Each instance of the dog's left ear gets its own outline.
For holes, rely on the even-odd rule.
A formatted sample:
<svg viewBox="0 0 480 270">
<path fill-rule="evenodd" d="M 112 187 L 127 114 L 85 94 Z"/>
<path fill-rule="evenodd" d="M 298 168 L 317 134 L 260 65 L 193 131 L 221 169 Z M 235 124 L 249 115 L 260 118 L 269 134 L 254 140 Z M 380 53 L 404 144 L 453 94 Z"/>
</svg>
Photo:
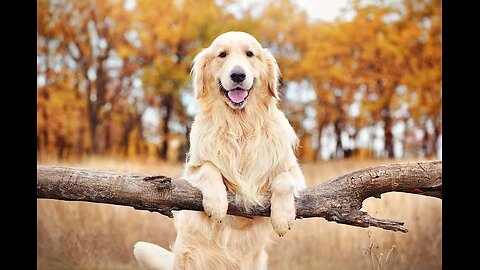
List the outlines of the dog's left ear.
<svg viewBox="0 0 480 270">
<path fill-rule="evenodd" d="M 265 52 L 268 69 L 267 79 L 268 83 L 268 88 L 270 93 L 274 98 L 279 99 L 278 89 L 279 85 L 279 80 L 280 72 L 278 64 L 276 60 L 272 54 L 268 49 L 264 48 L 264 52 Z"/>
</svg>

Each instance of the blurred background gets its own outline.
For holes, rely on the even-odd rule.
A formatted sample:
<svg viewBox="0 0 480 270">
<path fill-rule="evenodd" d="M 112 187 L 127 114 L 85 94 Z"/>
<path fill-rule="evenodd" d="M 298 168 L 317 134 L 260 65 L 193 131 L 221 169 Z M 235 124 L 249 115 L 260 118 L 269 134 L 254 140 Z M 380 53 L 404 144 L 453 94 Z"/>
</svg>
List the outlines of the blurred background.
<svg viewBox="0 0 480 270">
<path fill-rule="evenodd" d="M 97 1 L 37 0 L 37 163 L 66 165 L 118 171 L 153 173 L 179 177 L 188 147 L 188 134 L 196 109 L 192 88 L 190 70 L 193 57 L 219 34 L 233 30 L 249 32 L 265 47 L 270 49 L 278 61 L 281 72 L 281 107 L 300 138 L 297 154 L 310 186 L 356 169 L 388 163 L 442 158 L 442 2 L 434 0 L 281 0 L 275 1 L 235 0 L 103 0 Z M 345 226 L 316 219 L 299 220 L 292 231 L 270 248 L 270 269 L 441 269 L 441 200 L 406 194 L 385 194 L 381 200 L 368 199 L 363 207 L 375 216 L 405 221 L 410 232 L 406 234 Z M 171 220 L 158 214 L 117 206 L 72 202 L 37 200 L 37 269 L 137 269 L 130 248 L 139 239 L 167 246 L 173 243 L 175 235 Z"/>
</svg>

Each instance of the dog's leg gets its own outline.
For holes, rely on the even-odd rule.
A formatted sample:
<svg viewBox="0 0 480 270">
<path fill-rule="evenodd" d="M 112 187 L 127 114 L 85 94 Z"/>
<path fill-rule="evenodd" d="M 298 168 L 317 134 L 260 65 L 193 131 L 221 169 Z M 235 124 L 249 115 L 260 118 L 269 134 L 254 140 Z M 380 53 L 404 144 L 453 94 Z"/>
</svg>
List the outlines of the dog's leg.
<svg viewBox="0 0 480 270">
<path fill-rule="evenodd" d="M 285 172 L 280 174 L 273 180 L 272 185 L 271 210 L 271 220 L 273 228 L 279 236 L 284 236 L 290 229 L 295 219 L 296 214 L 295 209 L 294 201 L 295 187 L 295 180 L 290 172 Z"/>
<path fill-rule="evenodd" d="M 205 213 L 215 222 L 221 222 L 226 215 L 228 208 L 228 204 L 226 188 L 223 182 L 222 176 L 219 170 L 212 163 L 208 162 L 200 166 L 197 172 L 187 176 L 187 180 L 193 185 L 200 189 L 203 196 L 203 200 L 202 202 Z"/>
</svg>

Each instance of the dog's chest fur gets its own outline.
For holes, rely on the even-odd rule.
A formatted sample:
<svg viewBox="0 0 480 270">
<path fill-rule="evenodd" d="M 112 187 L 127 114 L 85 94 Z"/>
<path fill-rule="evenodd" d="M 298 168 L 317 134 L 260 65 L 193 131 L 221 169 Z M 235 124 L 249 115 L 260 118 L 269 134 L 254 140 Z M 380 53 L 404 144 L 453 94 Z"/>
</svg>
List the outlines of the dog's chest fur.
<svg viewBox="0 0 480 270">
<path fill-rule="evenodd" d="M 258 194 L 266 191 L 271 180 L 280 173 L 289 169 L 288 166 L 294 166 L 296 162 L 293 152 L 293 147 L 297 141 L 295 133 L 282 112 L 274 110 L 267 116 L 256 115 L 248 119 L 240 117 L 216 117 L 209 115 L 198 115 L 193 123 L 191 133 L 191 141 L 196 143 L 191 145 L 187 166 L 198 166 L 206 162 L 212 162 L 221 172 L 225 179 L 225 183 L 232 191 L 240 193 L 248 198 L 253 197 L 258 198 Z"/>
</svg>

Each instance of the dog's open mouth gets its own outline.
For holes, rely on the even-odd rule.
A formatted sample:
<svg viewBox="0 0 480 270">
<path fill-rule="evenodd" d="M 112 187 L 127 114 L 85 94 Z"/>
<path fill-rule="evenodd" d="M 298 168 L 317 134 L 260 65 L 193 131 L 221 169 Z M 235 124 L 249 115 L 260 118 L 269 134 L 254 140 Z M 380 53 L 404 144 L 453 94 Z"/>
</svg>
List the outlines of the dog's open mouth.
<svg viewBox="0 0 480 270">
<path fill-rule="evenodd" d="M 248 98 L 250 90 L 252 89 L 254 85 L 256 80 L 254 79 L 252 86 L 250 89 L 244 89 L 240 87 L 236 87 L 236 88 L 230 90 L 226 90 L 223 86 L 221 82 L 220 80 L 219 82 L 219 87 L 222 92 L 232 104 L 232 105 L 237 106 L 242 106 L 245 101 Z"/>
<path fill-rule="evenodd" d="M 238 87 L 233 90 L 228 91 L 228 94 L 227 94 L 231 101 L 232 101 L 235 103 L 240 103 L 244 101 L 248 95 L 250 93 L 246 90 L 242 90 L 244 89 Z"/>
</svg>

